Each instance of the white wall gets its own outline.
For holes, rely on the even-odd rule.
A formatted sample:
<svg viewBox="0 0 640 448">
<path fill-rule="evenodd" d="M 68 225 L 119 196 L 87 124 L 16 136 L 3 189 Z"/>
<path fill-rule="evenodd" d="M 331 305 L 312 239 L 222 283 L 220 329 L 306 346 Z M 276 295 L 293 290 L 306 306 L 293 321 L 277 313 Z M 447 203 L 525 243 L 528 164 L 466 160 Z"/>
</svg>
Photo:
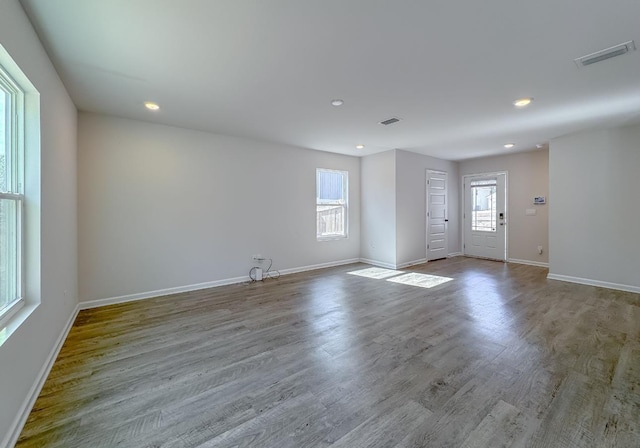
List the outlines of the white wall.
<svg viewBox="0 0 640 448">
<path fill-rule="evenodd" d="M 0 446 L 8 440 L 41 370 L 77 304 L 76 183 L 76 134 L 77 117 L 76 110 L 21 7 L 17 0 L 0 0 L 0 43 L 8 52 L 41 94 L 41 194 L 31 196 L 28 201 L 40 201 L 41 208 L 40 223 L 40 297 L 27 297 L 28 307 L 32 309 L 36 301 L 40 303 L 21 326 L 0 346 Z M 26 219 L 28 228 L 38 227 L 32 212 Z"/>
<path fill-rule="evenodd" d="M 98 115 L 81 113 L 79 119 L 79 264 L 81 301 L 111 298 L 248 276 L 253 253 L 273 258 L 275 269 L 289 269 L 359 258 L 360 248 L 360 170 L 358 158 L 188 130 L 184 129 Z M 340 169 L 349 171 L 349 238 L 322 242 L 316 240 L 315 196 L 316 168 Z"/>
<path fill-rule="evenodd" d="M 550 145 L 550 243 L 552 247 L 550 262 L 550 274 L 613 284 L 609 286 L 640 291 L 640 238 L 638 234 L 640 227 L 640 125 L 607 130 L 581 133 L 553 140 Z"/>
<path fill-rule="evenodd" d="M 508 258 L 512 259 L 545 264 L 549 262 L 549 254 L 555 250 L 555 246 L 549 243 L 549 205 L 533 205 L 533 198 L 537 196 L 546 196 L 549 204 L 557 200 L 553 197 L 549 197 L 549 153 L 547 149 L 533 151 L 508 154 L 501 156 L 480 158 L 460 162 L 460 172 L 461 176 L 465 175 L 501 171 L 508 171 L 508 198 L 509 206 L 507 218 L 508 232 Z M 526 209 L 536 209 L 536 216 L 527 216 L 525 213 Z M 538 254 L 537 249 L 539 245 L 543 246 L 543 254 Z"/>
<path fill-rule="evenodd" d="M 426 260 L 426 169 L 443 171 L 448 173 L 448 250 L 449 254 L 460 252 L 460 233 L 459 180 L 458 163 L 435 158 L 401 150 L 396 150 L 396 168 L 397 188 L 396 192 L 397 210 L 397 246 L 396 250 L 397 264 L 401 266 L 409 263 L 422 261 Z"/>
<path fill-rule="evenodd" d="M 361 214 L 362 218 L 361 233 L 361 257 L 378 264 L 393 267 L 396 263 L 396 167 L 395 150 L 384 152 L 360 158 L 361 174 Z"/>
</svg>

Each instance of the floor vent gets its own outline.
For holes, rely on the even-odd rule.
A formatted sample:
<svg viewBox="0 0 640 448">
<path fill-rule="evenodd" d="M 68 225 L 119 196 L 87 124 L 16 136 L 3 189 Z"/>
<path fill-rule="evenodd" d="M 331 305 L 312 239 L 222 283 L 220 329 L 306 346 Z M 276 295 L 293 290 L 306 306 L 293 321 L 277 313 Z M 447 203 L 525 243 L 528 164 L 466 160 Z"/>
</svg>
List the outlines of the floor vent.
<svg viewBox="0 0 640 448">
<path fill-rule="evenodd" d="M 634 41 L 629 41 L 594 53 L 592 53 L 581 57 L 574 60 L 574 61 L 578 67 L 584 67 L 590 65 L 615 57 L 620 56 L 629 52 L 637 50 Z"/>
</svg>

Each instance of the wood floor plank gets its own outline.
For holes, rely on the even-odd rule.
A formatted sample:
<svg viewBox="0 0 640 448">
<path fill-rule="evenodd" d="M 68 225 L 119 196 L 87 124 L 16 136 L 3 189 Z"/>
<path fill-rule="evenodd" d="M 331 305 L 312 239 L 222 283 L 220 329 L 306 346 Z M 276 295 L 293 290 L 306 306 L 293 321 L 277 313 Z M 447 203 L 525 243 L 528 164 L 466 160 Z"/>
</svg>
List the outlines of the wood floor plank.
<svg viewBox="0 0 640 448">
<path fill-rule="evenodd" d="M 515 407 L 501 400 L 469 435 L 460 448 L 524 448 L 528 441 L 528 437 L 537 429 L 538 421 L 529 417 L 522 413 Z"/>
<path fill-rule="evenodd" d="M 305 425 L 316 417 L 325 408 L 314 400 L 312 394 L 304 394 L 287 400 L 283 400 L 281 404 L 230 430 L 198 445 L 203 448 L 210 447 L 238 447 L 265 446 L 279 446 L 283 447 L 292 446 L 292 436 L 298 428 Z M 183 441 L 177 440 L 175 446 L 185 446 Z"/>
<path fill-rule="evenodd" d="M 640 446 L 640 429 L 637 423 L 640 422 L 640 379 L 638 375 L 640 354 L 640 345 L 638 341 L 625 344 L 620 352 L 620 356 L 616 367 L 611 386 L 613 393 L 609 395 L 596 436 L 600 447 L 606 448 L 630 446 Z"/>
<path fill-rule="evenodd" d="M 379 447 L 392 446 L 398 441 L 408 432 L 412 432 L 430 417 L 431 413 L 419 404 L 410 400 L 388 413 L 375 415 L 332 444 L 333 447 L 342 448 L 363 448 L 368 447 L 372 448 Z"/>
<path fill-rule="evenodd" d="M 598 427 L 609 390 L 607 385 L 576 372 L 570 372 L 565 379 L 531 443 L 531 448 L 539 448 L 553 446 L 559 448 L 584 448 L 596 446 Z"/>
<path fill-rule="evenodd" d="M 544 268 L 457 257 L 389 272 L 390 278 L 408 273 L 449 277 L 453 280 L 430 289 L 355 274 L 371 266 L 356 264 L 290 275 L 260 283 L 233 285 L 80 311 L 23 430 L 16 447 L 123 447 L 142 448 L 237 447 L 438 447 L 636 447 L 640 438 L 640 295 L 548 280 Z"/>
</svg>

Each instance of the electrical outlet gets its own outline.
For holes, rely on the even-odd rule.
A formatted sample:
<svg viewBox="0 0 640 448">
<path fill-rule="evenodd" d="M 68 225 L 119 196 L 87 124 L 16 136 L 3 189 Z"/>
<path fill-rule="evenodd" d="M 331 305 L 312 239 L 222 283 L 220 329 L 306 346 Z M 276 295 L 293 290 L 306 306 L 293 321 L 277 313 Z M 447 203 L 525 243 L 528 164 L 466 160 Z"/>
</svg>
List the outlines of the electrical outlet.
<svg viewBox="0 0 640 448">
<path fill-rule="evenodd" d="M 541 245 L 537 247 L 538 251 L 538 254 L 542 254 L 543 252 L 543 245 L 542 247 Z"/>
</svg>

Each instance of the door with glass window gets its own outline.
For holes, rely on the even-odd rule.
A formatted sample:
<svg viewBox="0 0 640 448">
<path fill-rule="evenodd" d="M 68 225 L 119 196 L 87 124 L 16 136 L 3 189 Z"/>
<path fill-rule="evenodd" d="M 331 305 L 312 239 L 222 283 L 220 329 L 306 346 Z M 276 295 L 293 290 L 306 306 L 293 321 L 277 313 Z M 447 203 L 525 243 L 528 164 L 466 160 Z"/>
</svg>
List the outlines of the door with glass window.
<svg viewBox="0 0 640 448">
<path fill-rule="evenodd" d="M 498 173 L 496 174 L 464 177 L 464 189 L 465 193 L 464 208 L 464 255 L 506 261 L 506 236 L 507 232 L 506 199 L 506 173 Z"/>
</svg>

